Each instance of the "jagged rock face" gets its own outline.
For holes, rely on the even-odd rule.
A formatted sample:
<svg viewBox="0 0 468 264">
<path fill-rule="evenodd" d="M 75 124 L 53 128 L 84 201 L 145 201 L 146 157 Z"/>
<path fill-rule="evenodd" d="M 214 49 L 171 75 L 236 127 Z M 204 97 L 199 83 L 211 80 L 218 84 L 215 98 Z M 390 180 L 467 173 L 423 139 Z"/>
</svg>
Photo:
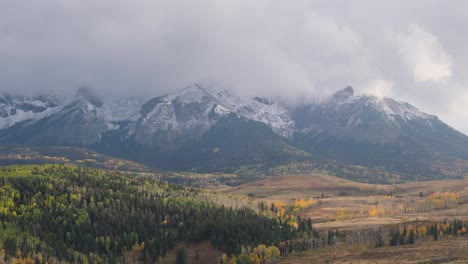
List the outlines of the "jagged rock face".
<svg viewBox="0 0 468 264">
<path fill-rule="evenodd" d="M 109 130 L 118 128 L 118 122 L 123 119 L 129 118 L 137 112 L 141 105 L 134 102 L 126 106 L 124 103 L 106 105 L 87 88 L 80 88 L 71 100 L 64 98 L 59 98 L 48 96 L 40 96 L 33 98 L 4 96 L 0 103 L 3 109 L 14 109 L 15 114 L 4 117 L 0 116 L 0 124 L 3 124 L 3 129 L 0 130 L 0 140 L 5 143 L 16 144 L 53 145 L 91 146 L 100 142 L 102 134 Z M 119 109 L 122 113 L 114 111 L 114 107 Z"/>
<path fill-rule="evenodd" d="M 100 98 L 95 94 L 93 90 L 88 87 L 80 87 L 77 91 L 75 97 L 83 100 L 87 102 L 88 102 L 94 106 L 98 107 L 102 107 L 104 104 Z"/>
<path fill-rule="evenodd" d="M 420 124 L 426 125 L 428 129 L 433 129 L 432 122 L 437 122 L 437 118 L 421 112 L 411 105 L 388 98 L 379 98 L 374 96 L 360 95 L 355 97 L 353 88 L 348 87 L 343 90 L 337 92 L 325 100 L 313 105 L 298 107 L 295 112 L 296 129 L 298 133 L 317 135 L 326 135 L 340 139 L 349 140 L 374 144 L 382 144 L 394 142 L 400 137 L 405 130 L 411 130 L 411 126 L 416 122 Z"/>
<path fill-rule="evenodd" d="M 107 124 L 100 114 L 98 107 L 85 100 L 79 98 L 46 116 L 38 119 L 31 119 L 18 123 L 4 131 L 11 133 L 3 134 L 5 139 L 15 143 L 39 145 L 50 145 L 54 146 L 59 145 L 86 146 L 99 142 L 101 133 L 107 129 Z"/>
<path fill-rule="evenodd" d="M 59 106 L 59 99 L 55 97 L 51 96 L 39 96 L 33 97 L 19 96 L 7 94 L 2 94 L 4 95 L 0 95 L 0 129 L 7 128 L 19 122 L 31 119 L 43 117 L 50 113 Z"/>
<path fill-rule="evenodd" d="M 143 145 L 152 147 L 156 146 L 171 149 L 178 148 L 186 142 L 198 138 L 210 128 L 220 116 L 222 116 L 229 111 L 217 103 L 208 93 L 196 86 L 191 86 L 176 94 L 152 99 L 143 105 L 140 117 L 132 127 L 130 133 L 134 135 L 137 142 Z"/>
<path fill-rule="evenodd" d="M 354 96 L 355 95 L 354 90 L 351 86 L 348 86 L 342 90 L 336 92 L 326 100 L 329 103 L 339 103 L 344 101 Z"/>
<path fill-rule="evenodd" d="M 175 149 L 190 141 L 199 138 L 218 122 L 219 118 L 232 114 L 251 120 L 264 123 L 271 127 L 274 131 L 282 136 L 292 136 L 293 121 L 287 109 L 283 106 L 274 103 L 268 100 L 259 101 L 258 99 L 252 100 L 245 102 L 226 91 L 218 91 L 210 85 L 206 84 L 194 84 L 176 93 L 166 96 L 158 97 L 150 100 L 144 104 L 140 112 L 141 116 L 132 127 L 130 130 L 130 135 L 134 135 L 137 143 L 148 146 L 156 146 L 171 149 Z"/>
<path fill-rule="evenodd" d="M 351 86 L 337 92 L 326 99 L 317 103 L 296 108 L 294 112 L 294 118 L 296 126 L 296 132 L 293 140 L 295 145 L 306 151 L 344 162 L 362 164 L 368 166 L 382 166 L 408 172 L 411 168 L 411 173 L 417 173 L 422 166 L 431 166 L 431 162 L 440 161 L 440 156 L 445 156 L 446 160 L 453 160 L 468 159 L 468 138 L 439 120 L 436 116 L 425 114 L 409 104 L 391 99 L 365 95 L 355 95 Z"/>
</svg>

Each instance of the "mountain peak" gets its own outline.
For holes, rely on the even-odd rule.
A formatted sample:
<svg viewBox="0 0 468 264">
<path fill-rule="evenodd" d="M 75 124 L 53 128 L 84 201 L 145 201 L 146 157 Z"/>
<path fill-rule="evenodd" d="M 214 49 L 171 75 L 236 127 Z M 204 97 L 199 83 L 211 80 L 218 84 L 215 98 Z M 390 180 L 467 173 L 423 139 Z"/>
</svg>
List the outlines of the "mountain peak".
<svg viewBox="0 0 468 264">
<path fill-rule="evenodd" d="M 211 94 L 207 91 L 205 87 L 197 83 L 188 86 L 176 92 L 166 96 L 162 96 L 162 98 L 166 98 L 166 100 L 171 101 L 178 101 L 176 102 L 187 104 L 185 103 L 201 102 L 208 96 Z"/>
<path fill-rule="evenodd" d="M 273 105 L 273 101 L 265 97 L 253 97 L 252 99 L 260 103 L 267 105 Z"/>
<path fill-rule="evenodd" d="M 184 88 L 174 93 L 177 94 L 182 93 L 186 91 L 191 91 L 191 92 L 195 91 L 199 91 L 207 93 L 211 93 L 209 92 L 214 91 L 218 90 L 214 87 L 218 86 L 213 83 L 207 82 L 196 82 L 192 84 L 187 86 Z"/>
<path fill-rule="evenodd" d="M 218 85 L 213 82 L 198 82 L 193 85 L 194 86 L 205 93 L 211 96 L 218 97 L 218 96 L 222 96 L 222 94 L 232 96 L 227 90 L 221 89 L 218 88 Z"/>
<path fill-rule="evenodd" d="M 185 91 L 204 91 L 203 86 L 203 85 L 196 83 L 194 83 L 182 89 L 177 92 L 176 93 L 176 94 L 181 93 L 183 93 Z"/>
<path fill-rule="evenodd" d="M 190 85 L 172 94 L 174 96 L 183 96 L 187 94 L 191 94 L 189 95 L 196 94 L 208 94 L 208 95 L 217 91 L 217 89 L 213 88 L 213 85 L 198 82 Z"/>
<path fill-rule="evenodd" d="M 351 86 L 347 86 L 347 87 L 343 89 L 336 92 L 330 96 L 330 98 L 332 101 L 339 102 L 343 101 L 355 95 L 354 90 Z"/>
<path fill-rule="evenodd" d="M 229 109 L 234 110 L 242 102 L 238 98 L 230 93 L 226 90 L 217 88 L 219 87 L 213 83 L 197 82 L 175 93 L 174 93 L 164 97 L 171 101 L 175 100 L 181 103 L 189 103 L 207 101 L 212 101 Z"/>
<path fill-rule="evenodd" d="M 76 98 L 81 98 L 98 107 L 102 107 L 103 106 L 103 102 L 102 101 L 96 94 L 92 89 L 86 86 L 81 86 L 77 91 L 75 95 Z"/>
</svg>

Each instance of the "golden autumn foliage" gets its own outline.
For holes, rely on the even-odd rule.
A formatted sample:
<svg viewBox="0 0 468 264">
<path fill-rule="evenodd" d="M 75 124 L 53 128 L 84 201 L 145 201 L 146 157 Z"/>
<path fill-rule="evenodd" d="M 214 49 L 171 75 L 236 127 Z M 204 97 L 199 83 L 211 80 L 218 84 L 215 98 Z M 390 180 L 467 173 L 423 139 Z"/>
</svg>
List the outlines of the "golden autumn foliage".
<svg viewBox="0 0 468 264">
<path fill-rule="evenodd" d="M 369 196 L 367 200 L 368 206 L 357 206 L 353 208 L 341 208 L 334 210 L 332 214 L 327 215 L 327 219 L 331 221 L 350 220 L 358 218 L 371 217 L 384 217 L 416 213 L 429 212 L 433 210 L 454 208 L 458 206 L 459 192 L 436 192 L 424 198 L 405 197 L 384 195 Z"/>
<path fill-rule="evenodd" d="M 286 211 L 284 207 L 278 209 L 277 217 L 279 218 L 283 218 L 285 217 L 285 213 Z"/>
<path fill-rule="evenodd" d="M 417 234 L 423 236 L 425 236 L 427 233 L 427 228 L 424 226 L 420 226 L 422 227 L 417 228 Z"/>
<path fill-rule="evenodd" d="M 242 249 L 242 253 L 239 255 L 234 257 L 227 261 L 227 256 L 223 255 L 221 259 L 221 263 L 230 263 L 228 264 L 244 263 L 265 264 L 276 263 L 276 262 L 280 256 L 280 250 L 275 246 L 271 246 L 267 247 L 261 244 L 256 247 L 250 250 L 244 247 Z"/>
<path fill-rule="evenodd" d="M 448 209 L 452 208 L 456 206 L 459 195 L 459 193 L 457 192 L 435 192 L 426 198 L 425 202 L 431 207 L 435 209 Z"/>
<path fill-rule="evenodd" d="M 328 220 L 338 221 L 341 220 L 351 220 L 356 218 L 360 216 L 364 212 L 360 211 L 351 209 L 345 207 L 334 211 L 330 220 L 330 216 L 329 215 Z"/>
<path fill-rule="evenodd" d="M 316 199 L 306 198 L 307 199 L 301 198 L 303 199 L 294 199 L 291 203 L 287 204 L 281 201 L 275 201 L 270 203 L 266 202 L 261 202 L 259 205 L 260 209 L 260 213 L 271 218 L 276 218 L 289 225 L 297 229 L 299 227 L 297 215 L 303 210 L 308 207 L 319 203 Z"/>
<path fill-rule="evenodd" d="M 13 264 L 33 264 L 36 262 L 30 257 L 26 257 L 24 258 L 20 258 L 14 259 L 10 262 Z"/>
<path fill-rule="evenodd" d="M 316 199 L 297 199 L 290 205 L 293 206 L 296 211 L 296 209 L 299 211 L 304 209 L 312 205 L 314 205 L 318 204 L 318 200 Z"/>
<path fill-rule="evenodd" d="M 290 225 L 295 228 L 297 229 L 298 227 L 298 223 L 296 222 L 291 222 Z"/>
<path fill-rule="evenodd" d="M 282 202 L 280 201 L 276 201 L 272 203 L 274 204 L 273 205 L 277 208 L 284 208 L 285 206 L 286 205 Z"/>
<path fill-rule="evenodd" d="M 385 210 L 379 205 L 372 205 L 368 210 L 369 217 L 373 217 L 380 216 L 385 214 Z"/>
</svg>

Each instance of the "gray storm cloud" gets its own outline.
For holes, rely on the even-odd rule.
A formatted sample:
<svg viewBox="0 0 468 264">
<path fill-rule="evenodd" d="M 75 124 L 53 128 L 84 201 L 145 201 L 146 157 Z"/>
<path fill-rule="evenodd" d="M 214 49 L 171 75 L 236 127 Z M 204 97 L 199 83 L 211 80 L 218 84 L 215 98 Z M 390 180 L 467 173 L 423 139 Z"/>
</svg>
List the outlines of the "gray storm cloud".
<svg viewBox="0 0 468 264">
<path fill-rule="evenodd" d="M 216 80 L 238 95 L 245 96 L 259 95 L 284 97 L 294 102 L 324 96 L 349 84 L 359 92 L 391 97 L 410 102 L 424 111 L 437 115 L 459 130 L 468 133 L 468 74 L 468 52 L 466 48 L 468 19 L 465 13 L 468 8 L 468 1 L 301 1 L 216 1 L 190 1 L 56 0 L 14 1 L 0 0 L 0 89 L 5 91 L 37 93 L 48 92 L 69 93 L 84 84 L 94 87 L 104 94 L 119 95 L 141 94 L 147 96 L 155 96 L 174 91 L 198 80 Z"/>
</svg>

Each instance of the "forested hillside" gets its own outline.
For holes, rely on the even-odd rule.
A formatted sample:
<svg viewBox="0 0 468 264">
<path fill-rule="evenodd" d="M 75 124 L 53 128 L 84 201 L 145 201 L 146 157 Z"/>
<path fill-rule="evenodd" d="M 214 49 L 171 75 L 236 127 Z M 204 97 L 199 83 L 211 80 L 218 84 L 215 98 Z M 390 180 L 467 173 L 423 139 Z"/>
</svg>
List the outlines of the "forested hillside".
<svg viewBox="0 0 468 264">
<path fill-rule="evenodd" d="M 154 169 L 135 162 L 123 159 L 120 159 L 98 153 L 90 149 L 77 147 L 66 147 L 62 146 L 56 147 L 26 146 L 15 146 L 0 146 L 0 166 L 27 164 L 62 164 L 64 163 L 103 169 L 138 172 L 152 172 Z"/>
<path fill-rule="evenodd" d="M 297 225 L 288 225 L 280 219 L 258 214 L 245 202 L 228 199 L 224 202 L 212 192 L 173 185 L 130 174 L 62 165 L 30 166 L 12 166 L 0 168 L 0 251 L 3 261 L 21 260 L 39 263 L 48 263 L 55 260 L 78 263 L 121 263 L 127 258 L 136 256 L 142 262 L 153 262 L 165 254 L 179 242 L 184 241 L 196 242 L 206 240 L 210 241 L 213 246 L 224 251 L 230 255 L 240 254 L 242 246 L 255 246 L 260 244 L 275 245 L 292 238 L 311 236 L 312 232 L 311 222 L 298 219 Z"/>
</svg>

